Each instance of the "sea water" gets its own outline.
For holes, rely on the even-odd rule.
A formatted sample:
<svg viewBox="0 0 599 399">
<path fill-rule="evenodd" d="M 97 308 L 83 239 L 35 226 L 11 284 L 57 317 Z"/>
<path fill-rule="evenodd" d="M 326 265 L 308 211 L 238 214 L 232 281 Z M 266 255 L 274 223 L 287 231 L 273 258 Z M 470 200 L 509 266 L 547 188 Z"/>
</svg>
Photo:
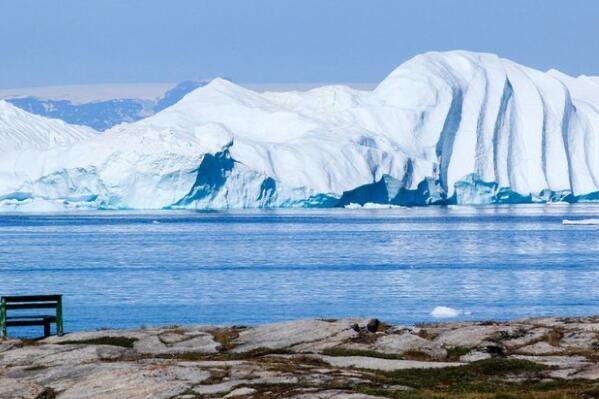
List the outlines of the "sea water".
<svg viewBox="0 0 599 399">
<path fill-rule="evenodd" d="M 564 225 L 561 221 L 598 218 L 599 205 L 538 205 L 471 207 L 436 207 L 389 209 L 276 210 L 209 212 L 108 212 L 49 214 L 0 214 L 0 294 L 64 294 L 65 331 L 195 323 L 251 324 L 306 318 L 376 317 L 389 322 L 410 323 L 440 320 L 437 316 L 452 315 L 454 319 L 505 319 L 545 315 L 582 315 L 599 313 L 599 225 Z M 440 306 L 451 308 L 453 312 L 432 312 Z"/>
</svg>

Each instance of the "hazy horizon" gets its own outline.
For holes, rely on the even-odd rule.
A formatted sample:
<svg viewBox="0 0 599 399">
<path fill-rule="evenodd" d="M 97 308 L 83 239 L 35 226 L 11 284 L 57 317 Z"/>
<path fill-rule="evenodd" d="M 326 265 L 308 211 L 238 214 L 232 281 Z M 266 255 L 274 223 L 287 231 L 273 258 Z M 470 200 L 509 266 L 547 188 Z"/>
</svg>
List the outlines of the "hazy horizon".
<svg viewBox="0 0 599 399">
<path fill-rule="evenodd" d="M 161 83 L 203 79 L 221 76 L 243 84 L 360 83 L 377 83 L 403 62 L 418 54 L 429 51 L 460 50 L 490 52 L 540 70 L 554 68 L 570 75 L 599 75 L 599 43 L 591 38 L 599 37 L 599 3 L 577 0 L 566 3 L 555 0 L 504 1 L 500 2 L 460 1 L 381 1 L 371 4 L 355 0 L 322 2 L 314 0 L 292 1 L 259 0 L 251 3 L 231 0 L 215 2 L 179 0 L 166 3 L 152 0 L 144 2 L 107 0 L 102 2 L 83 2 L 68 0 L 47 2 L 25 1 L 0 3 L 0 35 L 4 38 L 0 68 L 0 89 L 74 85 L 131 83 Z"/>
</svg>

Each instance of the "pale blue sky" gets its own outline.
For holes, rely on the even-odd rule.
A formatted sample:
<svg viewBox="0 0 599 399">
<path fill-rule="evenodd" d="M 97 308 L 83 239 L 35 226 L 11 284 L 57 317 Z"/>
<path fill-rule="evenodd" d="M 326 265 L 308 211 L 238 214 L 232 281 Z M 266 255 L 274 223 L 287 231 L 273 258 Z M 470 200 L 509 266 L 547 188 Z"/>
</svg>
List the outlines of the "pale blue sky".
<svg viewBox="0 0 599 399">
<path fill-rule="evenodd" d="M 0 88 L 9 88 L 48 85 L 103 83 L 166 82 L 221 76 L 245 83 L 360 82 L 378 82 L 395 67 L 412 56 L 425 51 L 457 49 L 493 52 L 521 63 L 541 69 L 554 67 L 567 73 L 599 75 L 599 0 L 407 0 L 403 1 L 305 0 L 216 0 L 212 1 L 172 0 L 76 0 L 64 1 L 0 0 Z"/>
</svg>

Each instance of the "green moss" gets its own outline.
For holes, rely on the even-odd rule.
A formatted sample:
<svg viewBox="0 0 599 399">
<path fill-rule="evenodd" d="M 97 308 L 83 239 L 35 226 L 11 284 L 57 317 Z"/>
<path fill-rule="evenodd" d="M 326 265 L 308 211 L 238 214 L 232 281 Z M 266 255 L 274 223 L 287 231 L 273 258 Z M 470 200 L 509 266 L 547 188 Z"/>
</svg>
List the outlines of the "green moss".
<svg viewBox="0 0 599 399">
<path fill-rule="evenodd" d="M 469 348 L 460 346 L 456 346 L 456 347 L 447 348 L 447 356 L 448 360 L 457 361 L 462 356 L 470 352 L 472 350 Z"/>
<path fill-rule="evenodd" d="M 75 344 L 80 345 L 109 345 L 122 347 L 127 348 L 133 348 L 134 344 L 137 340 L 136 338 L 125 337 L 119 336 L 113 337 L 101 337 L 83 340 L 70 340 L 58 342 L 56 344 L 65 345 Z"/>
<path fill-rule="evenodd" d="M 357 356 L 378 358 L 385 359 L 405 359 L 401 355 L 395 354 L 391 354 L 368 350 L 350 349 L 339 347 L 334 347 L 332 348 L 328 348 L 322 351 L 323 354 L 329 356 L 343 357 L 344 356 Z"/>
<path fill-rule="evenodd" d="M 220 329 L 210 332 L 213 336 L 214 340 L 220 344 L 219 351 L 226 352 L 232 350 L 235 346 L 234 340 L 239 337 L 239 332 L 233 329 L 227 328 Z"/>
<path fill-rule="evenodd" d="M 564 335 L 563 331 L 559 329 L 553 329 L 547 334 L 545 338 L 547 342 L 548 343 L 552 346 L 557 347 L 559 347 L 559 344 Z"/>
<path fill-rule="evenodd" d="M 257 348 L 250 351 L 237 353 L 233 352 L 206 353 L 194 352 L 190 352 L 177 354 L 159 355 L 155 357 L 162 358 L 175 359 L 189 361 L 218 360 L 249 360 L 258 358 L 269 355 L 280 354 L 292 354 L 293 352 L 283 349 Z"/>
<path fill-rule="evenodd" d="M 44 365 L 35 365 L 33 366 L 32 366 L 24 368 L 25 371 L 38 371 L 43 370 L 48 368 L 48 366 Z"/>
<path fill-rule="evenodd" d="M 432 357 L 428 354 L 424 352 L 415 350 L 410 350 L 412 351 L 407 351 L 405 352 L 401 355 L 403 359 L 409 360 L 424 361 L 428 361 L 432 360 Z"/>
<path fill-rule="evenodd" d="M 492 358 L 471 363 L 465 366 L 425 369 L 407 369 L 388 372 L 380 372 L 381 382 L 392 385 L 404 385 L 416 388 L 431 388 L 444 387 L 455 390 L 478 391 L 492 391 L 497 388 L 496 380 L 507 375 L 518 375 L 525 374 L 529 377 L 546 369 L 546 366 L 523 360 Z"/>
<path fill-rule="evenodd" d="M 57 394 L 55 390 L 53 388 L 47 387 L 34 398 L 37 399 L 53 399 L 57 398 Z"/>
</svg>

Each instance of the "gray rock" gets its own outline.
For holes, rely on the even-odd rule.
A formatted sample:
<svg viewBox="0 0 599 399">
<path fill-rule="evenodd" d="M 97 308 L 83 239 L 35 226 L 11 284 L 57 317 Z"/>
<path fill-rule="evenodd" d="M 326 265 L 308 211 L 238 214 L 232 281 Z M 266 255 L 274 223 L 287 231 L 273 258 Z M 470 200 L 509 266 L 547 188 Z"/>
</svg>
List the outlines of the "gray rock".
<svg viewBox="0 0 599 399">
<path fill-rule="evenodd" d="M 0 398 L 13 399 L 34 399 L 44 391 L 44 387 L 32 382 L 10 378 L 0 377 Z"/>
<path fill-rule="evenodd" d="M 181 339 L 175 340 L 172 334 L 165 334 L 168 340 L 166 343 L 161 340 L 162 335 L 149 335 L 145 336 L 134 343 L 134 347 L 137 352 L 144 354 L 171 354 L 194 353 L 216 353 L 221 345 L 216 342 L 211 334 L 200 332 L 195 335 L 180 335 Z"/>
<path fill-rule="evenodd" d="M 222 383 L 206 385 L 200 385 L 193 387 L 193 392 L 203 395 L 208 395 L 229 392 L 236 387 L 245 383 L 244 381 L 227 381 Z"/>
<path fill-rule="evenodd" d="M 562 347 L 572 351 L 579 350 L 588 350 L 592 351 L 597 350 L 598 340 L 597 333 L 592 331 L 578 330 L 572 331 L 567 331 L 564 335 L 560 341 L 560 347 Z"/>
<path fill-rule="evenodd" d="M 567 369 L 574 369 L 579 370 L 583 368 L 587 367 L 592 364 L 585 357 L 581 356 L 548 356 L 518 355 L 514 355 L 509 357 L 511 358 L 525 360 L 526 360 L 542 364 L 549 366 Z"/>
<path fill-rule="evenodd" d="M 547 335 L 551 330 L 547 328 L 542 327 L 538 328 L 534 328 L 525 332 L 522 336 L 514 338 L 503 340 L 502 342 L 505 347 L 511 350 L 531 344 L 540 340 Z"/>
<path fill-rule="evenodd" d="M 484 352 L 478 351 L 474 350 L 476 351 L 472 351 L 467 354 L 463 355 L 459 358 L 460 362 L 464 362 L 468 363 L 487 359 L 491 358 L 491 354 Z"/>
<path fill-rule="evenodd" d="M 101 345 L 96 347 L 96 354 L 99 360 L 106 361 L 115 361 L 120 359 L 124 357 L 129 351 L 125 348 L 105 345 Z"/>
<path fill-rule="evenodd" d="M 542 341 L 533 344 L 522 347 L 517 350 L 517 353 L 521 354 L 540 355 L 547 355 L 559 353 L 565 350 L 562 348 L 550 345 L 548 342 Z"/>
<path fill-rule="evenodd" d="M 498 325 L 474 325 L 453 329 L 442 332 L 434 341 L 447 347 L 459 347 L 472 348 L 480 346 L 483 341 L 493 341 L 502 337 L 506 338 L 518 330 L 518 327 L 512 326 L 513 327 Z"/>
<path fill-rule="evenodd" d="M 366 326 L 367 331 L 371 333 L 375 333 L 378 331 L 380 324 L 380 322 L 377 318 L 369 320 Z"/>
<path fill-rule="evenodd" d="M 350 328 L 356 322 L 347 320 L 331 322 L 320 320 L 303 320 L 256 326 L 240 332 L 239 336 L 235 341 L 236 346 L 234 352 L 245 352 L 262 347 L 266 347 L 276 349 L 288 348 L 300 344 L 320 342 L 332 339 L 339 334 L 345 332 L 351 335 L 358 334 Z"/>
<path fill-rule="evenodd" d="M 337 390 L 329 390 L 312 393 L 298 394 L 300 395 L 292 396 L 293 399 L 381 399 L 381 397 L 369 395 L 353 393 L 349 391 Z"/>
<path fill-rule="evenodd" d="M 452 362 L 415 361 L 409 360 L 405 360 L 385 359 L 360 356 L 343 356 L 339 357 L 316 355 L 320 359 L 335 367 L 351 367 L 387 371 L 417 368 L 439 368 L 463 366 L 466 363 Z"/>
<path fill-rule="evenodd" d="M 573 375 L 574 378 L 578 378 L 583 379 L 597 381 L 595 380 L 599 380 L 599 365 L 595 364 L 593 364 L 587 368 Z"/>
<path fill-rule="evenodd" d="M 275 355 L 239 354 L 243 360 L 226 360 L 232 353 L 216 353 L 219 347 L 212 334 L 220 327 L 196 326 L 100 331 L 70 334 L 63 337 L 52 337 L 32 345 L 23 346 L 19 340 L 0 340 L 0 398 L 34 399 L 38 394 L 51 389 L 59 393 L 58 399 L 81 398 L 159 398 L 186 399 L 200 395 L 261 397 L 284 386 L 287 397 L 322 398 L 373 398 L 352 391 L 351 387 L 373 383 L 374 370 L 389 371 L 412 368 L 456 367 L 494 355 L 504 354 L 510 358 L 527 360 L 551 366 L 534 378 L 599 379 L 599 366 L 594 355 L 598 343 L 595 328 L 599 317 L 584 318 L 549 318 L 500 323 L 481 323 L 463 322 L 429 325 L 422 327 L 390 326 L 373 334 L 366 332 L 366 321 L 346 320 L 335 321 L 309 320 L 266 325 L 249 328 L 228 328 L 236 338 L 234 352 L 245 352 L 259 347 L 290 350 L 290 354 Z M 364 356 L 324 356 L 323 352 L 326 348 L 335 347 L 401 355 L 411 351 L 425 352 L 433 359 L 446 359 L 446 348 L 461 346 L 472 349 L 457 362 L 396 360 Z M 104 342 L 106 337 L 126 337 L 136 339 L 133 348 L 93 343 Z M 559 346 L 551 346 L 545 339 L 546 334 L 559 327 Z M 527 375 L 505 376 L 507 382 L 526 382 Z M 410 388 L 383 385 L 386 390 L 401 390 Z M 214 356 L 215 360 L 203 360 L 204 354 Z M 343 387 L 347 390 L 330 390 L 331 386 Z M 557 336 L 550 340 L 557 345 Z M 363 326 L 356 331 L 354 324 Z M 69 344 L 64 341 L 78 341 Z"/>
<path fill-rule="evenodd" d="M 426 340 L 414 334 L 408 332 L 400 335 L 395 334 L 382 336 L 376 340 L 375 344 L 372 344 L 371 349 L 379 352 L 395 354 L 403 354 L 410 351 L 417 351 L 425 353 L 434 359 L 445 359 L 447 356 L 447 352 L 439 343 Z"/>
<path fill-rule="evenodd" d="M 123 363 L 104 363 L 97 366 L 96 370 L 61 393 L 60 399 L 93 399 L 97 398 L 110 399 L 144 399 L 148 398 L 165 399 L 181 394 L 187 390 L 188 385 L 176 378 L 177 374 L 172 368 L 160 368 L 140 367 L 139 365 Z M 203 377 L 208 378 L 208 372 Z"/>
<path fill-rule="evenodd" d="M 235 389 L 228 394 L 223 397 L 225 398 L 229 398 L 236 397 L 240 396 L 251 395 L 257 392 L 255 389 L 246 387 L 241 387 L 243 388 L 239 388 Z"/>
</svg>

